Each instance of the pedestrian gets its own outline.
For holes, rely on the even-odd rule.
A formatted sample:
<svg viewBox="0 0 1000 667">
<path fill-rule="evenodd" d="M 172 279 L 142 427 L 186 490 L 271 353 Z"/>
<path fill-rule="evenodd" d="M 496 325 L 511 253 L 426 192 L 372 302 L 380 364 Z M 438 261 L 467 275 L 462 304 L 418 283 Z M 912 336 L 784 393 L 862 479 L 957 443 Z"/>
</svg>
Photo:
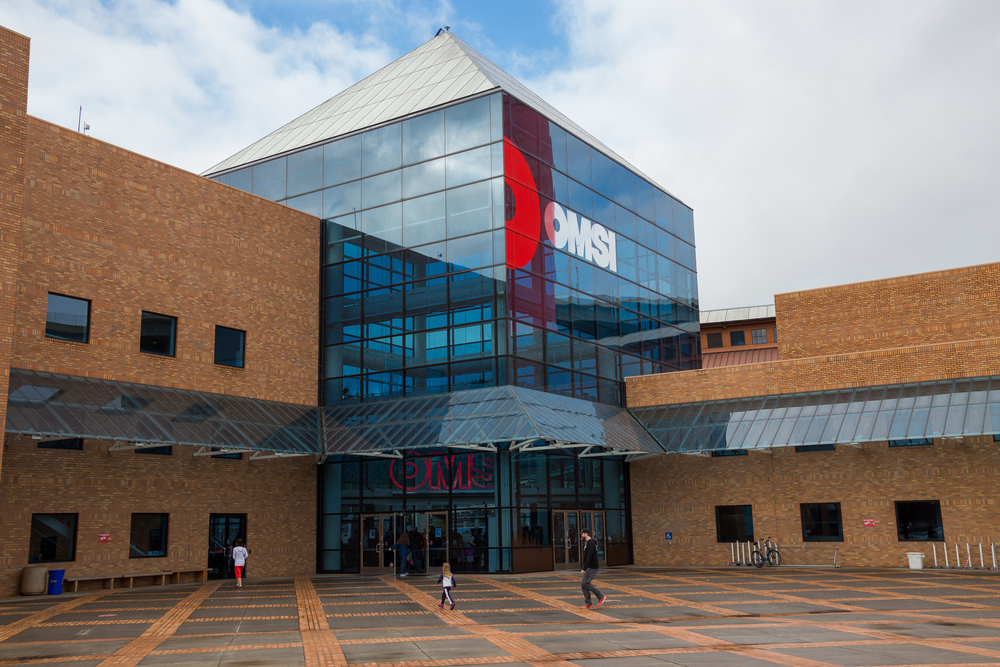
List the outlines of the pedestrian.
<svg viewBox="0 0 1000 667">
<path fill-rule="evenodd" d="M 396 542 L 392 547 L 397 553 L 397 559 L 400 563 L 400 577 L 408 576 L 408 570 L 407 563 L 410 546 L 410 538 L 408 532 L 403 530 Z"/>
<path fill-rule="evenodd" d="M 454 610 L 455 606 L 455 602 L 451 594 L 452 589 L 457 587 L 455 578 L 448 563 L 442 564 L 442 572 L 437 582 L 443 586 L 442 599 L 440 605 L 442 609 L 447 601 L 450 605 L 450 609 Z"/>
<path fill-rule="evenodd" d="M 234 561 L 234 568 L 236 580 L 236 589 L 242 589 L 242 575 L 246 560 L 249 556 L 248 550 L 244 547 L 242 538 L 236 538 L 232 552 L 232 556 Z"/>
<path fill-rule="evenodd" d="M 585 541 L 584 551 L 582 559 L 582 587 L 585 603 L 582 608 L 586 609 L 594 607 L 591 601 L 591 593 L 595 594 L 598 600 L 596 607 L 602 606 L 607 598 L 593 585 L 592 581 L 599 571 L 599 565 L 596 541 L 592 539 L 590 530 L 585 528 L 580 531 L 580 535 Z"/>
</svg>

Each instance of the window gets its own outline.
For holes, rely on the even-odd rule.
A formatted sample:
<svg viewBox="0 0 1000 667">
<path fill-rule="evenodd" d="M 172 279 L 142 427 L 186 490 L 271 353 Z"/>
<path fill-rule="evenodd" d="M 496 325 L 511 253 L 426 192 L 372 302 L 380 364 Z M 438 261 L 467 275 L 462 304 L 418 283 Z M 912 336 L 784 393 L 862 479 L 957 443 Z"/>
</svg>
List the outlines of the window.
<svg viewBox="0 0 1000 667">
<path fill-rule="evenodd" d="M 143 311 L 141 316 L 140 351 L 146 353 L 173 357 L 175 353 L 176 328 L 177 318 L 169 316 Z"/>
<path fill-rule="evenodd" d="M 776 327 L 774 327 L 773 330 L 773 342 L 777 343 L 778 341 L 778 331 Z"/>
<path fill-rule="evenodd" d="M 795 451 L 798 453 L 820 451 L 835 451 L 837 445 L 833 444 L 820 444 L 818 445 L 805 445 L 795 446 Z"/>
<path fill-rule="evenodd" d="M 29 552 L 29 562 L 36 563 L 71 561 L 75 560 L 75 547 L 77 528 L 77 514 L 32 514 L 31 530 Z"/>
<path fill-rule="evenodd" d="M 742 542 L 754 540 L 752 505 L 737 505 L 735 506 L 716 506 L 717 541 L 721 543 Z"/>
<path fill-rule="evenodd" d="M 730 342 L 731 346 L 742 346 L 746 344 L 745 339 L 745 331 L 731 331 L 730 334 Z"/>
<path fill-rule="evenodd" d="M 936 500 L 927 500 L 923 501 L 898 501 L 895 504 L 898 536 L 898 541 L 944 541 L 943 525 L 940 508 L 940 502 Z"/>
<path fill-rule="evenodd" d="M 716 450 L 711 452 L 712 457 L 745 456 L 748 454 L 747 450 Z"/>
<path fill-rule="evenodd" d="M 139 448 L 135 450 L 136 453 L 158 455 L 164 455 L 168 456 L 172 455 L 172 446 L 160 446 L 156 447 L 151 447 Z"/>
<path fill-rule="evenodd" d="M 219 326 L 215 327 L 215 354 L 214 363 L 218 365 L 224 365 L 239 368 L 244 368 L 245 336 L 245 331 Z"/>
<path fill-rule="evenodd" d="M 889 441 L 889 447 L 922 446 L 933 445 L 933 438 L 914 438 L 910 439 L 898 439 Z"/>
<path fill-rule="evenodd" d="M 89 342 L 89 331 L 90 301 L 82 299 L 50 293 L 48 295 L 45 337 L 85 343 Z"/>
<path fill-rule="evenodd" d="M 723 347 L 723 339 L 721 333 L 710 333 L 706 335 L 707 345 L 708 348 L 719 348 Z"/>
<path fill-rule="evenodd" d="M 803 541 L 807 542 L 826 541 L 843 541 L 842 520 L 841 516 L 840 503 L 804 503 L 800 505 L 801 512 Z"/>
<path fill-rule="evenodd" d="M 241 460 L 243 457 L 243 453 L 239 452 L 234 453 L 218 454 L 211 455 L 211 458 L 216 459 L 226 459 Z M 211 451 L 220 451 L 221 448 L 213 447 L 212 446 Z"/>
<path fill-rule="evenodd" d="M 63 439 L 42 441 L 38 443 L 38 448 L 58 449 L 69 450 L 82 450 L 82 438 L 71 438 L 69 439 Z"/>
<path fill-rule="evenodd" d="M 166 557 L 168 527 L 168 514 L 131 514 L 130 546 L 129 558 Z"/>
<path fill-rule="evenodd" d="M 767 343 L 767 334 L 766 329 L 751 329 L 752 344 L 763 344 Z"/>
</svg>

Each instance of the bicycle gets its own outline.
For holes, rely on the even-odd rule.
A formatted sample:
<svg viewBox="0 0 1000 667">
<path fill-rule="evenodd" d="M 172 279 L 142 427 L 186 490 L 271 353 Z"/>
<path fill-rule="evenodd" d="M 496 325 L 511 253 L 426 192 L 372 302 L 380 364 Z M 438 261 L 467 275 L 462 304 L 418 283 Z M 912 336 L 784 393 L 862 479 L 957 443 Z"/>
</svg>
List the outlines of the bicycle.
<svg viewBox="0 0 1000 667">
<path fill-rule="evenodd" d="M 758 568 L 762 568 L 766 565 L 771 566 L 780 566 L 781 562 L 781 556 L 776 545 L 771 542 L 771 538 L 769 536 L 764 542 L 763 553 L 759 541 L 757 546 L 751 554 L 751 562 Z"/>
</svg>

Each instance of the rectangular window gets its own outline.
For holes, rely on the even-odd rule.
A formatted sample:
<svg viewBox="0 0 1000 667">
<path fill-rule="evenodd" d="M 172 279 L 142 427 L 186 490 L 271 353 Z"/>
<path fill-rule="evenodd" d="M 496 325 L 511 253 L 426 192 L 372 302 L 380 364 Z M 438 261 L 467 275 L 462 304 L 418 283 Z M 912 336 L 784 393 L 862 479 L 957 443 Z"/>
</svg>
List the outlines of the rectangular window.
<svg viewBox="0 0 1000 667">
<path fill-rule="evenodd" d="M 715 348 L 719 348 L 723 347 L 723 338 L 721 333 L 710 333 L 706 335 L 707 343 L 707 347 L 710 349 Z"/>
<path fill-rule="evenodd" d="M 214 363 L 218 365 L 224 365 L 239 368 L 244 368 L 245 336 L 245 331 L 219 326 L 215 327 L 215 352 Z"/>
<path fill-rule="evenodd" d="M 797 453 L 821 451 L 835 451 L 837 445 L 833 444 L 820 444 L 818 445 L 803 445 L 795 446 L 795 450 Z"/>
<path fill-rule="evenodd" d="M 137 448 L 134 452 L 141 454 L 164 455 L 168 456 L 172 455 L 172 446 L 160 446 L 156 447 Z"/>
<path fill-rule="evenodd" d="M 82 450 L 82 438 L 71 438 L 69 439 L 63 439 L 42 441 L 38 443 L 38 448 L 60 449 L 69 450 Z"/>
<path fill-rule="evenodd" d="M 927 500 L 923 501 L 896 501 L 895 505 L 898 536 L 898 541 L 944 541 L 943 523 L 941 515 L 940 504 L 939 500 Z"/>
<path fill-rule="evenodd" d="M 168 514 L 131 514 L 130 545 L 129 558 L 163 557 L 167 556 Z"/>
<path fill-rule="evenodd" d="M 731 331 L 730 334 L 730 342 L 731 346 L 742 346 L 746 344 L 745 339 L 745 331 Z"/>
<path fill-rule="evenodd" d="M 767 343 L 767 334 L 766 329 L 751 329 L 752 344 L 763 344 Z"/>
<path fill-rule="evenodd" d="M 75 560 L 75 547 L 77 532 L 77 514 L 32 514 L 29 559 L 30 563 L 37 563 L 71 561 Z"/>
<path fill-rule="evenodd" d="M 712 457 L 745 456 L 748 454 L 747 450 L 741 449 L 736 450 L 716 450 L 711 452 Z"/>
<path fill-rule="evenodd" d="M 717 542 L 724 543 L 754 541 L 752 505 L 737 505 L 735 506 L 716 506 Z"/>
<path fill-rule="evenodd" d="M 175 345 L 177 318 L 169 316 L 143 311 L 141 316 L 140 351 L 146 353 L 173 357 L 175 353 Z"/>
<path fill-rule="evenodd" d="M 933 445 L 933 438 L 913 438 L 909 439 L 897 439 L 889 441 L 889 446 L 892 447 L 921 446 Z"/>
<path fill-rule="evenodd" d="M 800 505 L 801 513 L 803 541 L 807 542 L 826 541 L 843 541 L 842 521 L 840 507 L 840 503 L 804 503 Z"/>
<path fill-rule="evenodd" d="M 777 343 L 778 341 L 778 332 L 777 327 L 773 327 L 773 342 Z"/>
<path fill-rule="evenodd" d="M 243 453 L 237 451 L 236 453 L 218 454 L 211 455 L 211 458 L 216 459 L 224 459 L 241 460 L 243 457 Z M 212 447 L 210 451 L 220 451 L 220 448 Z"/>
<path fill-rule="evenodd" d="M 45 337 L 84 343 L 89 342 L 89 331 L 90 301 L 83 299 L 50 293 L 48 295 Z"/>
</svg>

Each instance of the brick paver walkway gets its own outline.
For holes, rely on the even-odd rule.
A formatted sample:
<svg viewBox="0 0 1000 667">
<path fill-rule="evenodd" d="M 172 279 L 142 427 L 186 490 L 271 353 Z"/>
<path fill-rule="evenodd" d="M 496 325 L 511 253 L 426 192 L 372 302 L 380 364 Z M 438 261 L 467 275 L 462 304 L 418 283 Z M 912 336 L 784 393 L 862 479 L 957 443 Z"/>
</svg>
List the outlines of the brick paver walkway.
<svg viewBox="0 0 1000 667">
<path fill-rule="evenodd" d="M 75 595 L 0 600 L 0 666 L 58 664 L 85 666 L 340 666 L 415 667 L 445 665 L 640 667 L 656 665 L 756 667 L 865 667 L 969 665 L 1000 665 L 1000 574 L 989 572 L 872 570 L 691 568 L 664 570 L 622 569 L 602 571 L 596 583 L 610 598 L 603 608 L 584 611 L 576 573 L 552 573 L 518 576 L 459 575 L 456 611 L 439 608 L 440 590 L 434 578 L 341 576 L 252 581 L 240 592 L 229 582 L 146 588 Z"/>
</svg>

